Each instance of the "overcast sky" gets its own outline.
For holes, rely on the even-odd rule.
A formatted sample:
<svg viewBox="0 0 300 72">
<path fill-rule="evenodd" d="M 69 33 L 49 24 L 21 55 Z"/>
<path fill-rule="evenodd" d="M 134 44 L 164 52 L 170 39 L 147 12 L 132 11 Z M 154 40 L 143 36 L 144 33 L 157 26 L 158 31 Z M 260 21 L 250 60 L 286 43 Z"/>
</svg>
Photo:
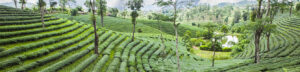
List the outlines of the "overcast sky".
<svg viewBox="0 0 300 72">
<path fill-rule="evenodd" d="M 125 7 L 121 5 L 123 5 L 125 0 L 105 0 L 107 1 L 107 6 L 109 7 L 118 8 Z M 200 0 L 200 3 L 209 3 L 211 5 L 215 5 L 222 2 L 236 3 L 237 2 L 242 0 Z M 157 0 L 144 0 L 144 5 L 143 9 L 154 9 L 157 7 L 153 5 L 152 4 Z M 77 4 L 76 2 L 76 5 L 83 6 L 85 9 L 84 2 L 87 0 L 76 0 Z M 13 0 L 0 0 L 0 3 L 4 3 L 13 2 Z M 27 3 L 31 3 L 36 4 L 38 0 L 27 0 Z M 47 0 L 43 0 L 47 3 L 50 1 Z M 53 0 L 56 1 L 60 1 L 58 0 Z M 16 0 L 18 1 L 20 0 Z"/>
</svg>

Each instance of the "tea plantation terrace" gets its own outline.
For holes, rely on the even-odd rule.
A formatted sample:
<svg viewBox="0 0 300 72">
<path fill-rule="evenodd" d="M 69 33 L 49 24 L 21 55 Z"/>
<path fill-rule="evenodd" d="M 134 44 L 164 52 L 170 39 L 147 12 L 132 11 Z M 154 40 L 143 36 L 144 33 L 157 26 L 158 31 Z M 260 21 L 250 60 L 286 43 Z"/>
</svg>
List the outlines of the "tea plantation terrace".
<svg viewBox="0 0 300 72">
<path fill-rule="evenodd" d="M 156 66 L 149 62 L 157 61 L 158 58 L 166 59 L 175 55 L 175 51 L 172 49 L 170 45 L 165 45 L 155 42 L 140 39 L 136 39 L 132 42 L 130 37 L 126 35 L 108 30 L 104 29 L 99 29 L 97 30 L 99 38 L 99 55 L 94 54 L 94 38 L 93 29 L 91 24 L 86 24 L 78 22 L 60 18 L 56 18 L 51 16 L 45 16 L 45 28 L 42 28 L 42 24 L 40 18 L 40 14 L 29 11 L 25 11 L 9 7 L 4 6 L 0 6 L 0 72 L 45 72 L 90 72 L 126 72 L 130 71 L 137 72 L 135 71 L 145 72 L 143 71 L 152 72 L 152 67 Z M 167 52 L 165 56 L 161 56 L 163 51 L 163 50 Z"/>
</svg>

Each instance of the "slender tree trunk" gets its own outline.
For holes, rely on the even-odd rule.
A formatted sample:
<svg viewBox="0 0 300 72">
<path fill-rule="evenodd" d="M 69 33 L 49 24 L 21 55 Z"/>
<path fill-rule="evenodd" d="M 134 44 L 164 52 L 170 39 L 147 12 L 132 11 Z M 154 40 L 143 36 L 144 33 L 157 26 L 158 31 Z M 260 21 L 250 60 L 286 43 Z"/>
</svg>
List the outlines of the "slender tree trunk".
<svg viewBox="0 0 300 72">
<path fill-rule="evenodd" d="M 258 7 L 259 5 L 258 9 L 258 13 L 257 18 L 261 18 L 262 17 L 261 8 L 262 0 L 259 0 Z"/>
<path fill-rule="evenodd" d="M 293 15 L 292 14 L 292 6 L 290 6 L 290 11 L 289 16 Z"/>
<path fill-rule="evenodd" d="M 268 0 L 268 6 L 267 15 L 270 15 L 270 0 Z"/>
<path fill-rule="evenodd" d="M 44 7 L 40 7 L 41 9 L 40 8 L 41 15 L 42 27 L 45 28 L 44 19 Z"/>
<path fill-rule="evenodd" d="M 212 47 L 214 51 L 213 54 L 212 63 L 212 67 L 214 67 L 215 57 L 215 53 L 216 49 L 215 46 L 216 38 L 212 43 Z"/>
<path fill-rule="evenodd" d="M 23 2 L 21 3 L 22 5 L 21 9 L 24 10 L 24 3 Z"/>
<path fill-rule="evenodd" d="M 104 26 L 104 22 L 103 24 L 104 20 L 103 22 L 104 18 L 103 20 L 104 16 L 102 11 L 100 11 L 101 20 L 101 24 L 103 28 Z"/>
<path fill-rule="evenodd" d="M 270 32 L 268 32 L 266 36 L 267 36 L 267 48 L 268 50 L 266 51 L 270 51 L 270 42 L 269 44 L 270 36 Z"/>
<path fill-rule="evenodd" d="M 180 72 L 181 71 L 180 66 L 180 61 L 178 49 L 178 33 L 177 29 L 179 24 L 176 24 L 177 12 L 177 0 L 175 0 L 173 7 L 174 7 L 174 22 L 173 20 L 174 26 L 176 37 L 176 52 L 177 60 L 178 72 Z"/>
<path fill-rule="evenodd" d="M 134 41 L 135 28 L 136 22 L 136 18 L 133 18 L 132 22 L 133 24 L 133 32 L 132 37 L 132 41 Z"/>
<path fill-rule="evenodd" d="M 95 49 L 95 54 L 99 55 L 97 54 L 99 54 L 98 51 L 98 43 L 99 41 L 97 33 L 96 22 L 95 13 L 94 4 L 94 0 L 93 1 L 93 2 L 92 4 L 92 0 L 90 0 L 90 3 L 92 7 L 92 10 L 93 18 L 92 18 L 94 30 L 95 39 L 94 43 L 95 47 L 94 51 Z"/>
<path fill-rule="evenodd" d="M 255 37 L 255 61 L 253 62 L 258 63 L 259 63 L 260 58 L 259 53 L 260 55 L 259 51 L 260 53 L 260 46 L 259 48 L 260 44 L 260 38 L 262 30 L 260 29 L 258 30 L 256 30 Z"/>
<path fill-rule="evenodd" d="M 14 0 L 15 8 L 17 8 L 17 0 Z"/>
</svg>

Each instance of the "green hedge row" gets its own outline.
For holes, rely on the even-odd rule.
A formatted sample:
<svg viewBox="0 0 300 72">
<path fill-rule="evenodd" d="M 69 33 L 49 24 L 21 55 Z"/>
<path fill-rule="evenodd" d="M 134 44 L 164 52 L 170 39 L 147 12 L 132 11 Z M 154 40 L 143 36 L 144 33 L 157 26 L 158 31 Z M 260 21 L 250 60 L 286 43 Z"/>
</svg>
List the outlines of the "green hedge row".
<svg viewBox="0 0 300 72">
<path fill-rule="evenodd" d="M 0 21 L 8 21 L 21 20 L 26 20 L 37 19 L 41 19 L 41 16 L 9 16 L 7 17 L 0 17 Z M 52 16 L 44 16 L 44 18 L 49 18 Z M 0 13 L 1 13 L 1 12 L 0 11 Z"/>
<path fill-rule="evenodd" d="M 60 31 L 53 31 L 49 33 L 50 32 L 44 33 L 34 34 L 23 36 L 16 37 L 3 39 L 0 40 L 0 45 L 3 44 L 7 44 L 21 42 L 33 40 L 35 40 L 48 37 L 53 36 L 55 36 L 63 34 L 74 31 L 75 30 L 83 26 L 81 25 L 75 24 L 71 26 L 63 29 L 60 29 Z M 84 27 L 83 29 L 85 29 Z"/>
<path fill-rule="evenodd" d="M 131 50 L 130 54 L 136 54 L 138 50 L 139 50 L 148 44 L 148 41 L 143 41 L 145 42 L 140 42 L 142 43 L 136 46 Z"/>
<path fill-rule="evenodd" d="M 151 53 L 151 57 L 149 58 L 153 59 L 157 59 L 157 57 L 165 48 L 164 44 L 163 46 L 162 44 L 159 49 L 152 54 Z"/>
<path fill-rule="evenodd" d="M 54 72 L 66 65 L 70 64 L 78 59 L 82 57 L 91 51 L 87 49 L 88 50 L 84 50 L 78 53 L 76 53 L 76 54 L 69 57 L 65 59 L 50 66 L 40 71 L 43 72 Z M 91 46 L 93 46 L 92 44 Z"/>
<path fill-rule="evenodd" d="M 0 26 L 5 25 L 13 25 L 24 24 L 28 24 L 41 22 L 41 19 L 33 19 L 31 20 L 27 20 L 13 21 L 0 21 Z M 51 18 L 45 18 L 44 21 L 56 20 L 60 18 L 49 17 Z"/>
<path fill-rule="evenodd" d="M 33 24 L 19 25 L 12 25 L 0 26 L 0 32 L 10 31 L 14 31 L 27 29 L 31 29 L 39 27 L 42 27 L 42 23 L 33 23 Z M 45 21 L 45 25 L 46 27 L 52 25 L 57 25 L 63 23 L 67 21 L 67 19 L 56 19 L 58 20 Z"/>
<path fill-rule="evenodd" d="M 137 54 L 136 60 L 137 68 L 139 72 L 144 72 L 145 71 L 143 67 L 142 56 L 146 51 L 154 45 L 154 43 L 152 42 L 150 43 L 146 46 L 141 49 Z"/>
<path fill-rule="evenodd" d="M 88 26 L 84 26 L 84 28 L 78 29 L 80 30 L 75 32 L 77 33 L 72 33 L 75 35 L 61 36 L 57 37 L 53 39 L 44 40 L 44 41 L 36 43 L 25 45 L 23 45 L 19 47 L 15 47 L 11 49 L 1 52 L 0 53 L 0 57 L 2 57 L 13 53 L 22 51 L 30 49 L 36 47 L 49 44 L 54 43 L 61 40 L 73 37 L 74 36 L 77 34 L 79 34 L 85 30 L 90 27 L 90 25 Z"/>
<path fill-rule="evenodd" d="M 119 37 L 119 35 L 116 35 L 112 34 L 112 36 L 111 36 L 107 39 L 106 39 L 104 43 L 101 43 L 101 45 L 99 45 L 98 49 L 99 47 L 99 53 L 102 53 L 102 50 L 103 52 L 106 48 L 107 47 L 111 44 L 109 43 L 111 43 Z"/>
<path fill-rule="evenodd" d="M 0 48 L 0 52 L 1 52 L 5 50 L 4 48 Z"/>
<path fill-rule="evenodd" d="M 128 44 L 124 50 L 123 51 L 121 58 L 122 61 L 127 61 L 128 57 L 130 51 L 135 45 L 140 44 L 140 40 L 134 40 L 132 43 Z"/>
<path fill-rule="evenodd" d="M 73 22 L 70 21 L 66 22 L 56 26 L 52 26 L 44 28 L 38 28 L 27 30 L 16 31 L 10 32 L 4 32 L 0 34 L 0 37 L 4 38 L 9 37 L 13 37 L 19 35 L 29 34 L 34 33 L 38 33 L 43 32 L 50 31 L 63 28 L 70 26 L 76 23 L 77 22 Z"/>
<path fill-rule="evenodd" d="M 121 62 L 120 68 L 119 72 L 127 72 L 126 68 L 127 66 L 127 62 Z"/>
<path fill-rule="evenodd" d="M 113 32 L 111 31 L 106 32 L 102 37 L 99 38 L 100 45 L 101 43 L 102 42 L 103 42 L 110 37 L 110 34 L 111 36 Z"/>
<path fill-rule="evenodd" d="M 111 52 L 111 50 L 113 50 L 117 44 L 118 44 L 124 40 L 127 36 L 123 35 L 121 36 L 110 44 L 104 51 L 103 54 L 108 54 L 108 56 Z M 119 37 L 119 34 L 118 35 Z"/>
<path fill-rule="evenodd" d="M 45 58 L 37 61 L 28 65 L 23 66 L 19 68 L 13 70 L 12 72 L 17 72 L 15 71 L 20 72 L 20 71 L 22 72 L 26 71 L 39 65 L 35 65 L 35 63 L 38 63 L 40 65 L 44 64 L 48 62 L 59 58 L 65 54 L 69 53 L 70 52 L 78 49 L 83 47 L 83 46 L 87 45 L 93 41 L 95 39 L 92 37 L 88 37 L 88 39 L 80 42 L 79 45 L 72 47 L 67 48 L 62 51 L 63 52 L 57 53 L 55 54 Z M 104 32 L 102 31 L 100 31 L 98 35 L 102 35 L 100 34 Z M 82 37 L 80 38 L 84 38 L 86 37 Z"/>
<path fill-rule="evenodd" d="M 71 39 L 73 37 L 71 36 L 75 36 L 79 35 L 79 38 L 76 38 L 68 40 L 62 43 L 56 43 L 53 45 L 51 45 L 51 47 L 44 48 L 38 51 L 30 53 L 25 54 L 26 58 L 35 58 L 42 55 L 58 49 L 61 48 L 68 46 L 80 41 L 85 38 L 89 36 L 88 35 L 92 34 L 93 31 L 91 27 L 90 30 L 86 31 L 87 32 L 80 34 L 81 33 L 77 34 L 75 34 L 69 35 Z"/>
<path fill-rule="evenodd" d="M 109 56 L 108 55 L 104 55 L 101 59 L 101 60 L 96 63 L 95 67 L 94 67 L 92 72 L 101 72 L 102 68 L 105 64 L 106 62 L 109 58 Z"/>
<path fill-rule="evenodd" d="M 118 58 L 114 58 L 113 60 L 108 67 L 107 71 L 105 72 L 118 72 L 119 65 L 120 63 L 120 59 Z"/>
<path fill-rule="evenodd" d="M 0 14 L 0 16 L 40 16 L 40 14 Z"/>
<path fill-rule="evenodd" d="M 31 58 L 35 58 L 50 52 L 52 50 L 60 48 L 73 44 L 73 42 L 79 41 L 82 39 L 78 38 L 75 38 L 78 40 L 71 40 L 67 42 L 63 43 L 59 43 L 55 45 L 54 45 L 51 47 L 42 49 L 38 51 L 30 53 L 27 53 L 23 55 L 17 56 L 18 59 L 23 60 L 30 59 Z M 45 61 L 38 61 L 38 63 L 42 63 L 41 62 L 43 63 Z M 6 59 L 9 60 L 14 60 L 14 58 L 10 59 Z M 87 36 L 88 35 L 90 34 L 83 34 Z M 88 33 L 92 33 L 92 29 L 91 31 Z M 72 36 L 76 36 L 74 35 L 69 35 Z M 68 48 L 71 49 L 75 49 L 73 48 Z M 54 58 L 55 57 L 50 57 L 50 58 Z M 46 59 L 47 62 L 49 59 Z M 65 53 L 64 50 L 63 53 Z M 84 38 L 83 36 L 82 38 Z M 58 56 L 54 56 L 56 57 Z"/>
<path fill-rule="evenodd" d="M 71 72 L 80 72 L 85 68 L 91 63 L 95 60 L 97 60 L 95 59 L 99 56 L 97 54 L 93 54 L 93 55 L 82 62 L 77 66 L 74 68 L 73 69 Z"/>
<path fill-rule="evenodd" d="M 124 41 L 120 44 L 119 44 L 118 48 L 117 46 L 115 50 L 114 48 L 115 52 L 114 57 L 117 58 L 121 58 L 121 54 L 123 50 L 123 48 L 125 48 L 127 44 L 129 44 L 131 42 L 131 38 L 125 35 L 122 35 L 127 37 L 123 40 L 126 40 Z"/>
<path fill-rule="evenodd" d="M 8 66 L 15 64 L 17 64 L 21 62 L 22 61 L 18 58 L 13 58 L 13 59 L 2 61 L 0 63 L 0 69 L 5 67 Z"/>
<path fill-rule="evenodd" d="M 0 14 L 37 14 L 35 13 L 25 12 L 13 11 L 0 11 Z"/>
<path fill-rule="evenodd" d="M 150 55 L 153 55 L 151 54 L 155 52 L 155 49 L 156 51 L 159 46 L 159 44 L 156 44 L 146 52 L 142 57 L 142 63 L 143 61 L 142 65 L 143 64 L 145 70 L 148 71 L 148 72 L 152 70 L 149 64 L 149 60 L 148 62 Z"/>
</svg>

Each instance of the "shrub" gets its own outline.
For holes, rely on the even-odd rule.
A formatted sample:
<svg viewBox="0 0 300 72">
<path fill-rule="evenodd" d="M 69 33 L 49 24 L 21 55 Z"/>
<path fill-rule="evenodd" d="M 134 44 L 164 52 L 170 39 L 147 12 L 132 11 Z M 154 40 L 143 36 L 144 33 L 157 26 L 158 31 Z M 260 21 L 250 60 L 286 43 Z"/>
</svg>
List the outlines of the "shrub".
<svg viewBox="0 0 300 72">
<path fill-rule="evenodd" d="M 128 72 L 126 70 L 127 62 L 122 62 L 120 66 L 120 68 L 119 72 Z"/>
<path fill-rule="evenodd" d="M 296 10 L 299 11 L 300 11 L 300 3 L 299 1 L 296 5 Z"/>
<path fill-rule="evenodd" d="M 103 66 L 104 66 L 106 62 L 109 58 L 109 56 L 108 55 L 104 55 L 101 59 L 101 60 L 97 62 L 97 63 L 93 69 L 93 71 L 91 72 L 100 72 L 100 71 L 102 67 Z"/>
<path fill-rule="evenodd" d="M 92 56 L 82 62 L 74 68 L 73 69 L 71 72 L 80 72 L 91 63 L 99 56 L 95 54 L 92 55 Z"/>
<path fill-rule="evenodd" d="M 4 51 L 4 48 L 0 48 L 0 52 Z"/>
<path fill-rule="evenodd" d="M 71 12 L 71 16 L 77 16 L 78 14 L 78 10 L 76 9 L 72 9 Z"/>
<path fill-rule="evenodd" d="M 5 61 L 0 62 L 0 68 L 5 68 L 3 67 L 9 66 L 13 64 L 16 64 L 22 61 L 18 58 L 11 58 L 13 59 L 8 59 Z"/>
<path fill-rule="evenodd" d="M 225 52 L 229 52 L 233 49 L 226 47 L 221 50 Z"/>
<path fill-rule="evenodd" d="M 89 52 L 89 50 L 83 50 L 85 51 L 81 51 L 81 52 L 71 56 L 72 57 L 68 57 L 68 58 L 54 64 L 40 71 L 43 72 L 53 72 L 59 69 L 64 66 L 69 64 L 75 61 L 83 56 Z"/>
<path fill-rule="evenodd" d="M 118 66 L 120 62 L 120 59 L 118 58 L 114 58 L 113 60 L 107 69 L 107 71 L 116 72 L 118 71 L 115 69 L 120 68 Z"/>
<path fill-rule="evenodd" d="M 138 31 L 138 33 L 142 33 L 142 29 L 139 28 Z"/>
</svg>

